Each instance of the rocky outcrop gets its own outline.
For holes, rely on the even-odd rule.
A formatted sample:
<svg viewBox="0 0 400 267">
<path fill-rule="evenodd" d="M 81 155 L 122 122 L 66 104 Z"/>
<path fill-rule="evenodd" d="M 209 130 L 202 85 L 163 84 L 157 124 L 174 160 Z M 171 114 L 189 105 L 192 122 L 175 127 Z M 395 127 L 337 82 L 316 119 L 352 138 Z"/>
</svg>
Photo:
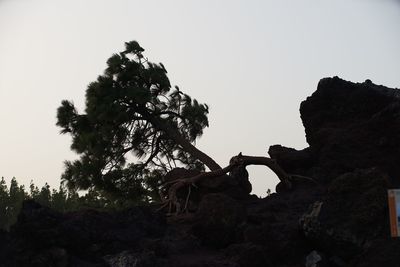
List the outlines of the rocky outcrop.
<svg viewBox="0 0 400 267">
<path fill-rule="evenodd" d="M 323 251 L 328 251 L 345 259 L 351 258 L 356 255 L 362 252 L 367 241 L 386 234 L 389 229 L 387 223 L 381 219 L 386 218 L 387 208 L 386 202 L 387 196 L 388 176 L 375 169 L 368 169 L 366 170 L 357 170 L 351 173 L 344 174 L 335 179 L 329 186 L 324 201 L 318 201 L 313 204 L 308 212 L 304 214 L 300 220 L 300 224 L 306 237 L 313 242 L 315 247 Z"/>
<path fill-rule="evenodd" d="M 198 267 L 202 266 L 251 267 L 266 266 L 289 267 L 345 267 L 400 266 L 400 240 L 390 238 L 387 207 L 387 188 L 400 186 L 400 94 L 398 90 L 376 85 L 368 80 L 362 83 L 353 83 L 334 77 L 321 80 L 316 91 L 301 104 L 300 111 L 309 146 L 301 151 L 279 145 L 270 146 L 269 153 L 287 173 L 311 177 L 318 183 L 302 179 L 294 180 L 292 191 L 282 191 L 261 199 L 249 195 L 251 188 L 245 167 L 236 169 L 228 175 L 199 182 L 190 191 L 186 188 L 177 194 L 184 202 L 190 193 L 190 199 L 186 201 L 189 214 L 166 218 L 163 213 L 155 212 L 158 207 L 135 207 L 123 211 L 110 213 L 89 210 L 63 214 L 55 212 L 32 201 L 25 202 L 17 222 L 9 232 L 0 231 L 0 266 L 133 266 Z M 196 172 L 178 169 L 166 175 L 166 181 L 194 176 Z"/>
<path fill-rule="evenodd" d="M 315 162 L 308 172 L 312 176 L 326 182 L 330 181 L 339 175 L 358 169 L 377 167 L 388 174 L 394 186 L 400 185 L 400 170 L 398 162 L 398 157 L 400 153 L 400 141 L 398 137 L 400 133 L 400 91 L 377 85 L 368 80 L 363 83 L 354 83 L 342 80 L 337 77 L 323 79 L 319 82 L 317 91 L 301 103 L 300 110 L 301 116 L 305 129 L 307 141 L 310 145 L 309 149 Z"/>
<path fill-rule="evenodd" d="M 163 217 L 154 215 L 149 207 L 138 207 L 115 213 L 109 213 L 90 210 L 63 214 L 56 212 L 33 201 L 25 201 L 17 222 L 11 229 L 9 234 L 12 238 L 12 243 L 9 247 L 10 253 L 6 259 L 10 261 L 7 266 L 87 266 L 107 266 L 103 256 L 114 254 L 124 250 L 134 250 L 139 251 L 143 250 L 143 242 L 148 239 L 162 236 L 166 225 Z"/>
<path fill-rule="evenodd" d="M 202 200 L 198 210 L 195 215 L 196 217 L 196 222 L 194 225 L 194 232 L 203 243 L 211 247 L 222 248 L 232 243 L 239 238 L 237 236 L 240 230 L 239 227 L 245 222 L 246 216 L 246 211 L 243 205 L 228 196 L 224 194 L 207 194 Z"/>
<path fill-rule="evenodd" d="M 330 266 L 339 266 L 347 264 L 351 266 L 397 266 L 400 258 L 389 250 L 377 249 L 377 256 L 372 248 L 377 248 L 376 243 L 384 247 L 397 242 L 390 239 L 387 206 L 387 189 L 399 187 L 400 180 L 400 166 L 398 162 L 400 154 L 400 91 L 375 84 L 368 80 L 363 83 L 353 83 L 334 77 L 322 79 L 319 83 L 317 91 L 301 103 L 300 111 L 309 147 L 299 151 L 277 145 L 270 148 L 269 154 L 290 173 L 297 173 L 313 177 L 326 189 L 326 193 L 317 201 L 310 205 L 309 209 L 300 219 L 300 227 L 311 246 L 322 253 Z M 376 261 L 371 265 L 368 261 Z M 383 260 L 384 255 L 389 258 Z"/>
</svg>

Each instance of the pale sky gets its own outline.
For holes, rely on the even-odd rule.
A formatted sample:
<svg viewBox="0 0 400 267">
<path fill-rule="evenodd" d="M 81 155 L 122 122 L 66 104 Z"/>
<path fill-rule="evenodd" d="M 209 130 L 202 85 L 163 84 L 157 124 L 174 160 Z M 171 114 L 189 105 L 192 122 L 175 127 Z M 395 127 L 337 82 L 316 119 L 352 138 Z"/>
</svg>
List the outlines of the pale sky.
<svg viewBox="0 0 400 267">
<path fill-rule="evenodd" d="M 58 186 L 63 168 L 63 161 L 77 157 L 70 149 L 70 136 L 60 135 L 56 124 L 56 110 L 63 99 L 73 100 L 82 112 L 86 86 L 104 71 L 106 59 L 114 53 L 122 51 L 124 42 L 136 39 L 146 50 L 145 55 L 153 62 L 162 62 L 168 71 L 171 83 L 178 86 L 186 93 L 210 105 L 209 126 L 197 146 L 223 166 L 227 165 L 231 157 L 239 153 L 261 156 L 266 155 L 269 145 L 278 144 L 301 149 L 307 146 L 299 112 L 299 103 L 316 90 L 317 83 L 321 78 L 335 75 L 358 83 L 370 78 L 374 83 L 400 88 L 400 2 L 393 0 L 292 0 L 259 0 L 146 1 L 100 0 L 0 0 L 0 175 L 8 180 L 15 176 L 19 182 L 28 185 L 31 179 L 40 186 L 47 182 L 54 187 Z M 268 188 L 274 189 L 278 180 L 266 167 L 249 167 L 254 194 L 264 195 Z"/>
</svg>

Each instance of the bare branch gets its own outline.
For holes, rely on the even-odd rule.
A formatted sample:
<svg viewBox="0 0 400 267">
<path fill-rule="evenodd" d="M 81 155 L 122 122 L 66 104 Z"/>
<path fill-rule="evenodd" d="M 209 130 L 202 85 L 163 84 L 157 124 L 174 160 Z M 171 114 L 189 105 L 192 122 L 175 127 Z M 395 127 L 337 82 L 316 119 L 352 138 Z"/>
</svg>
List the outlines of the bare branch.
<svg viewBox="0 0 400 267">
<path fill-rule="evenodd" d="M 249 165 L 262 165 L 266 166 L 272 170 L 278 177 L 282 183 L 287 189 L 291 189 L 293 180 L 305 180 L 310 181 L 316 183 L 316 181 L 312 178 L 299 175 L 293 175 L 286 173 L 276 161 L 276 160 L 266 157 L 244 156 L 240 153 L 231 159 L 230 163 L 227 167 L 213 171 L 201 173 L 195 176 L 171 181 L 167 182 L 163 186 L 171 185 L 168 190 L 168 198 L 164 204 L 159 208 L 162 209 L 169 204 L 171 213 L 171 205 L 175 206 L 175 213 L 181 212 L 180 208 L 180 204 L 177 197 L 177 191 L 183 187 L 193 185 L 199 181 L 204 179 L 222 176 L 223 175 L 229 172 L 234 168 L 240 166 L 245 167 Z M 189 200 L 190 190 L 185 201 L 184 209 L 186 209 Z"/>
</svg>

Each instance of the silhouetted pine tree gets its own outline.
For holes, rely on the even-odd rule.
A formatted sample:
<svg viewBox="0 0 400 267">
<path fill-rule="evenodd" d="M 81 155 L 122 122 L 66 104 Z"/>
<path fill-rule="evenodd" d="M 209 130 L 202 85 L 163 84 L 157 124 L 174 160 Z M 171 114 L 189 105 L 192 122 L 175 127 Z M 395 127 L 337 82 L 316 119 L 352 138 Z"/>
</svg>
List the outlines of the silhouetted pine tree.
<svg viewBox="0 0 400 267">
<path fill-rule="evenodd" d="M 195 140 L 202 135 L 204 128 L 208 126 L 208 106 L 200 103 L 184 93 L 177 87 L 171 91 L 171 86 L 164 65 L 149 62 L 142 54 L 144 50 L 136 41 L 125 43 L 125 50 L 108 58 L 106 71 L 89 85 L 86 91 L 86 107 L 84 113 L 78 113 L 72 102 L 64 100 L 57 112 L 57 125 L 62 128 L 61 133 L 69 133 L 72 137 L 72 149 L 81 156 L 74 162 L 67 161 L 62 178 L 70 189 L 96 190 L 108 199 L 118 201 L 147 201 L 155 196 L 154 188 L 159 186 L 159 174 L 164 173 L 178 164 L 182 164 L 189 168 L 204 169 L 203 164 L 213 171 L 221 168 L 211 157 L 194 147 Z M 138 161 L 134 161 L 127 156 L 130 151 Z"/>
<path fill-rule="evenodd" d="M 0 183 L 0 228 L 1 228 L 5 229 L 9 222 L 9 217 L 8 219 L 9 214 L 8 212 L 9 194 L 6 182 L 5 181 L 4 177 L 2 177 Z"/>
</svg>

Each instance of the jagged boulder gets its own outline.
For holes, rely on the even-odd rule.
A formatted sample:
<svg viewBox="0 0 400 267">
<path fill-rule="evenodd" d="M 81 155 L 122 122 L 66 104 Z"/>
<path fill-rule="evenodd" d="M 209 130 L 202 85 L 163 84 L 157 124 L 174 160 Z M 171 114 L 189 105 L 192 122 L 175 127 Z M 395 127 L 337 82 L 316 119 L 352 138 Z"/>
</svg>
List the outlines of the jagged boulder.
<svg viewBox="0 0 400 267">
<path fill-rule="evenodd" d="M 313 250 L 309 242 L 299 230 L 298 221 L 304 212 L 306 212 L 309 205 L 318 200 L 323 196 L 325 190 L 323 187 L 311 186 L 308 184 L 299 185 L 294 190 L 282 193 L 275 193 L 264 199 L 254 200 L 247 204 L 247 220 L 243 234 L 244 242 L 256 245 L 262 247 L 265 256 L 273 266 L 296 266 L 296 264 L 305 260 L 305 256 Z"/>
<path fill-rule="evenodd" d="M 206 179 L 202 179 L 195 184 L 183 187 L 176 191 L 176 195 L 181 207 L 185 207 L 186 211 L 195 212 L 198 208 L 203 197 L 211 193 L 222 193 L 236 200 L 242 200 L 251 198 L 252 185 L 249 180 L 249 174 L 244 166 L 238 166 L 231 171 L 228 175 L 223 175 Z M 164 176 L 164 180 L 166 185 L 163 189 L 164 194 L 167 194 L 169 187 L 173 181 L 190 178 L 200 174 L 200 172 L 196 170 L 190 170 L 182 168 L 174 168 Z"/>
<path fill-rule="evenodd" d="M 310 148 L 306 148 L 302 150 L 298 150 L 291 148 L 285 147 L 281 145 L 274 145 L 269 147 L 268 153 L 271 158 L 275 159 L 282 168 L 287 172 L 291 174 L 305 175 L 309 175 L 309 169 L 315 165 L 315 159 L 313 154 L 310 150 Z"/>
<path fill-rule="evenodd" d="M 353 171 L 357 168 L 365 168 L 378 167 L 389 176 L 394 185 L 400 185 L 400 168 L 398 162 L 400 151 L 400 102 L 400 90 L 377 85 L 368 80 L 363 83 L 354 83 L 343 80 L 337 77 L 323 79 L 319 82 L 317 90 L 300 105 L 301 118 L 305 129 L 307 142 L 310 146 L 309 150 L 315 162 L 309 171 L 311 175 L 326 183 L 344 173 Z"/>
<path fill-rule="evenodd" d="M 387 201 L 387 194 L 388 178 L 385 174 L 374 168 L 371 169 L 359 170 L 341 175 L 332 182 L 328 188 L 327 194 L 323 201 L 314 203 L 310 210 L 301 218 L 300 223 L 306 237 L 314 243 L 316 247 L 333 255 L 337 255 L 345 259 L 348 259 L 362 252 L 369 240 L 373 240 L 378 237 L 386 234 L 388 230 Z"/>
</svg>

